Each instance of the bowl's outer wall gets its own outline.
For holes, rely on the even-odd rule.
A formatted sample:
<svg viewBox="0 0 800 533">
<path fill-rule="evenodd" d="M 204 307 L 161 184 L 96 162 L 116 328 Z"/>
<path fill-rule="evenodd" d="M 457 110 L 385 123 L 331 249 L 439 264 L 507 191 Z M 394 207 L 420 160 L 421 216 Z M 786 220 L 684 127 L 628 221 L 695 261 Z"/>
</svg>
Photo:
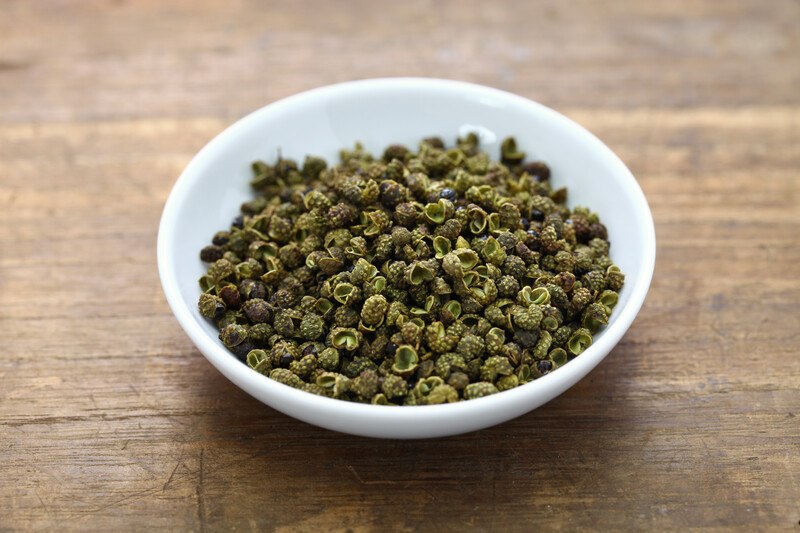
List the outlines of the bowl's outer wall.
<svg viewBox="0 0 800 533">
<path fill-rule="evenodd" d="M 629 326 L 642 303 L 650 283 L 655 259 L 655 240 L 652 217 L 641 189 L 623 163 L 602 143 L 575 123 L 547 108 L 508 93 L 464 83 L 421 79 L 388 79 L 346 83 L 304 93 L 258 110 L 227 129 L 196 155 L 178 181 L 166 204 L 159 233 L 159 267 L 166 296 L 181 325 L 208 359 L 232 381 L 263 402 L 290 415 L 327 428 L 363 435 L 389 437 L 429 437 L 465 432 L 510 419 L 545 403 L 579 380 L 605 356 Z M 501 140 L 512 134 L 530 159 L 544 160 L 551 168 L 553 185 L 568 187 L 570 206 L 584 205 L 599 213 L 608 230 L 612 257 L 626 274 L 626 283 L 610 323 L 587 352 L 555 372 L 528 385 L 489 398 L 452 405 L 399 408 L 359 405 L 318 397 L 285 387 L 247 369 L 232 357 L 218 341 L 216 328 L 197 313 L 198 278 L 206 271 L 197 254 L 215 232 L 229 226 L 241 203 L 253 197 L 249 184 L 252 160 L 261 159 L 273 163 L 279 155 L 301 161 L 308 154 L 319 155 L 335 163 L 340 149 L 360 142 L 377 156 L 386 145 L 397 142 L 415 147 L 423 136 L 439 135 L 449 143 L 470 131 L 479 131 L 483 148 L 497 158 Z"/>
</svg>

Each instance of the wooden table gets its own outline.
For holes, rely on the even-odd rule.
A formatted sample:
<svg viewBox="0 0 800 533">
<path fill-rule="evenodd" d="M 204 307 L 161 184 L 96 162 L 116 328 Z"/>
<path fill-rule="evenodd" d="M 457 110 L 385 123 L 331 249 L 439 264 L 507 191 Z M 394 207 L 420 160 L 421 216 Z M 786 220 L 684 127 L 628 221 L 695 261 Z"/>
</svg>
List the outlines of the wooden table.
<svg viewBox="0 0 800 533">
<path fill-rule="evenodd" d="M 0 326 L 0 530 L 347 530 L 682 530 L 686 528 L 800 531 L 800 24 L 800 5 L 796 1 L 670 2 L 403 2 L 287 3 L 266 8 L 257 2 L 35 2 L 11 0 L 0 6 Z M 593 130 L 627 162 L 640 181 L 655 213 L 659 258 L 649 298 L 634 325 L 612 354 L 582 382 L 539 410 L 500 426 L 464 436 L 430 441 L 378 441 L 337 434 L 295 421 L 253 400 L 212 369 L 179 328 L 163 298 L 155 266 L 156 231 L 163 203 L 177 175 L 199 148 L 237 116 L 303 89 L 349 79 L 392 75 L 440 76 L 494 85 L 549 104 Z"/>
</svg>

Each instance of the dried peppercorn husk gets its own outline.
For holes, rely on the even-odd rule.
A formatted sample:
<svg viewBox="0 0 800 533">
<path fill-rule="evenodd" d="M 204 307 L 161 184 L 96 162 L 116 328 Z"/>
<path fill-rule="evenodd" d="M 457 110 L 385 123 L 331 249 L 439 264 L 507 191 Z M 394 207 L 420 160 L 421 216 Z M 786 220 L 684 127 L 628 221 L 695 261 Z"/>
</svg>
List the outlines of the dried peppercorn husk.
<svg viewBox="0 0 800 533">
<path fill-rule="evenodd" d="M 330 167 L 324 159 L 308 155 L 302 164 L 285 158 L 272 165 L 259 161 L 253 163 L 255 198 L 244 204 L 228 230 L 218 231 L 198 255 L 209 267 L 200 281 L 199 313 L 217 325 L 222 343 L 251 369 L 299 390 L 337 399 L 381 405 L 427 405 L 474 399 L 508 390 L 555 371 L 591 346 L 594 334 L 608 322 L 626 277 L 609 257 L 608 233 L 597 215 L 584 207 L 567 207 L 567 190 L 552 188 L 550 168 L 541 161 L 528 161 L 512 137 L 502 141 L 500 162 L 480 151 L 478 135 L 469 134 L 449 149 L 440 137 L 424 138 L 416 151 L 401 145 L 389 145 L 378 159 L 360 145 L 340 151 L 340 164 Z"/>
</svg>

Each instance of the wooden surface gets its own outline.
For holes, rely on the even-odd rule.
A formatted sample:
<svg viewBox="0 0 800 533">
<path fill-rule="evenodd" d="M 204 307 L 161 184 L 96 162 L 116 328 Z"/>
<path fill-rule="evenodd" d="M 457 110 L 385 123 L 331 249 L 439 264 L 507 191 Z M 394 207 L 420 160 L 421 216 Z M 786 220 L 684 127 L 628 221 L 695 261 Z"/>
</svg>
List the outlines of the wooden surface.
<svg viewBox="0 0 800 533">
<path fill-rule="evenodd" d="M 693 530 L 800 530 L 800 52 L 800 5 L 797 1 L 613 2 L 289 2 L 271 6 L 253 2 L 34 2 L 15 0 L 0 5 L 0 329 L 0 530 L 347 530 Z M 598 134 L 630 165 L 652 205 L 658 236 L 658 260 L 652 288 L 639 318 L 612 354 L 581 383 L 539 410 L 500 426 L 464 436 L 432 441 L 380 441 L 340 435 L 295 421 L 252 400 L 211 367 L 183 334 L 164 301 L 156 272 L 155 243 L 160 210 L 174 180 L 193 154 L 223 127 L 254 108 L 304 89 L 344 80 L 389 75 L 441 76 L 489 84 L 533 98 L 566 113 Z"/>
</svg>

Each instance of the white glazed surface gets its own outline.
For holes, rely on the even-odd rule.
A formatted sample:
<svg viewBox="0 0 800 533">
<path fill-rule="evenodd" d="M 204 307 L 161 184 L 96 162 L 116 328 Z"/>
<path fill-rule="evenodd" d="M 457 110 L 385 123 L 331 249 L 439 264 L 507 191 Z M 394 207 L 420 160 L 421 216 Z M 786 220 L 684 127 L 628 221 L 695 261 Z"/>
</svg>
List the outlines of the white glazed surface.
<svg viewBox="0 0 800 533">
<path fill-rule="evenodd" d="M 165 204 L 158 235 L 158 268 L 164 292 L 175 317 L 199 350 L 226 377 L 258 400 L 288 415 L 328 429 L 364 436 L 387 438 L 425 438 L 452 435 L 480 429 L 512 419 L 546 403 L 576 383 L 601 362 L 627 331 L 640 309 L 650 285 L 655 261 L 655 234 L 650 208 L 636 180 L 617 156 L 592 134 L 559 113 L 527 99 L 494 89 L 461 82 L 431 79 L 396 78 L 349 82 L 308 91 L 263 107 L 227 128 L 200 151 L 181 174 Z M 206 271 L 197 254 L 216 231 L 229 227 L 242 202 L 252 198 L 250 163 L 257 158 L 273 163 L 279 154 L 302 161 L 306 154 L 320 155 L 335 163 L 339 149 L 359 142 L 378 155 L 386 145 L 399 142 L 414 147 L 424 136 L 439 135 L 449 143 L 471 130 L 480 132 L 483 149 L 488 149 L 493 158 L 499 157 L 499 144 L 505 136 L 515 135 L 519 148 L 527 152 L 528 158 L 544 160 L 551 168 L 553 185 L 569 187 L 569 206 L 584 205 L 597 212 L 608 229 L 612 258 L 626 274 L 626 282 L 608 326 L 596 335 L 594 344 L 577 358 L 553 372 L 521 387 L 480 399 L 444 405 L 405 407 L 364 405 L 316 396 L 285 386 L 255 372 L 237 360 L 219 341 L 216 327 L 199 315 L 196 305 L 200 291 L 196 280 Z"/>
</svg>

